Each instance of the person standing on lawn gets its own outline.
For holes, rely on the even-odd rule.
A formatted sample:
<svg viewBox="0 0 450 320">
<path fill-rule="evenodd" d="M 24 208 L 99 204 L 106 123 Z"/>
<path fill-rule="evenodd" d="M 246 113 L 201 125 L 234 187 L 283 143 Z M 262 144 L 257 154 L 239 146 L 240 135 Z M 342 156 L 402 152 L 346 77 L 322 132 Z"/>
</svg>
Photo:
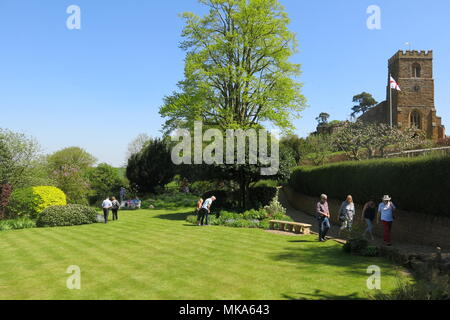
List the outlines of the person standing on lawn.
<svg viewBox="0 0 450 320">
<path fill-rule="evenodd" d="M 342 231 L 346 229 L 351 231 L 355 214 L 355 206 L 353 200 L 353 198 L 350 194 L 342 204 L 339 211 L 339 220 L 340 220 L 342 224 L 340 229 L 338 233 L 338 236 L 340 236 Z"/>
<path fill-rule="evenodd" d="M 379 204 L 378 211 L 378 215 L 377 222 L 382 222 L 384 229 L 384 243 L 388 246 L 392 246 L 391 231 L 392 233 L 392 226 L 395 219 L 395 215 L 394 215 L 396 208 L 392 201 L 391 197 L 386 194 L 383 198 L 383 202 Z"/>
<path fill-rule="evenodd" d="M 196 217 L 197 215 L 197 224 L 199 224 L 200 220 L 200 211 L 202 207 L 204 200 L 201 198 L 200 198 L 197 203 L 195 211 Z"/>
<path fill-rule="evenodd" d="M 322 193 L 320 200 L 317 204 L 316 208 L 317 218 L 319 222 L 319 241 L 321 242 L 325 242 L 326 240 L 326 236 L 331 227 L 330 222 L 330 218 L 331 216 L 329 212 L 329 208 L 327 200 L 328 199 L 327 195 L 323 194 Z"/>
<path fill-rule="evenodd" d="M 216 197 L 215 196 L 211 196 L 213 197 L 209 198 L 203 202 L 202 207 L 199 212 L 198 223 L 199 226 L 201 226 L 205 225 L 204 222 L 206 222 L 206 227 L 207 226 L 209 225 L 209 216 L 211 208 L 211 206 L 216 199 Z"/>
<path fill-rule="evenodd" d="M 118 220 L 118 212 L 121 206 L 119 201 L 114 197 L 111 198 L 112 207 L 113 221 L 116 220 Z"/>
<path fill-rule="evenodd" d="M 372 241 L 374 240 L 373 231 L 373 226 L 376 215 L 377 208 L 376 207 L 375 201 L 371 200 L 363 207 L 362 215 L 362 219 L 364 219 L 365 220 L 367 224 L 367 228 L 363 234 L 364 238 L 368 232 L 370 236 Z"/>
<path fill-rule="evenodd" d="M 103 211 L 104 215 L 104 220 L 106 225 L 108 222 L 109 214 L 109 210 L 113 209 L 112 208 L 112 203 L 109 198 L 107 198 L 103 201 L 102 206 Z"/>
</svg>

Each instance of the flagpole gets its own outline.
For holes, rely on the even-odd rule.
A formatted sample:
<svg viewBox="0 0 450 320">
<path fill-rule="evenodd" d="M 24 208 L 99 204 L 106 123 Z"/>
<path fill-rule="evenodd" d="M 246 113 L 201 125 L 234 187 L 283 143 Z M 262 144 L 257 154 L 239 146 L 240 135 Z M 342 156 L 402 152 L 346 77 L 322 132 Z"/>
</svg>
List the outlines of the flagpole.
<svg viewBox="0 0 450 320">
<path fill-rule="evenodd" d="M 392 97 L 392 89 L 391 78 L 392 76 L 390 75 L 389 85 L 390 91 L 390 125 L 392 129 L 393 126 L 393 114 Z"/>
</svg>

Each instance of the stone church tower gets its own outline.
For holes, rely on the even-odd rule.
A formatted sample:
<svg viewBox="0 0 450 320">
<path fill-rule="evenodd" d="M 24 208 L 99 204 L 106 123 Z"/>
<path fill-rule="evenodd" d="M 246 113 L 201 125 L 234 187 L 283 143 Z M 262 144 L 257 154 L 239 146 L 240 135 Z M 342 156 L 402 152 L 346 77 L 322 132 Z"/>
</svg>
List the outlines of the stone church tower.
<svg viewBox="0 0 450 320">
<path fill-rule="evenodd" d="M 436 115 L 434 92 L 433 65 L 433 51 L 416 51 L 398 51 L 389 61 L 388 66 L 389 70 L 387 92 L 387 99 L 383 102 L 359 118 L 364 121 L 383 123 L 390 124 L 390 104 L 389 75 L 391 75 L 398 83 L 402 91 L 392 90 L 393 121 L 395 125 L 401 128 L 413 127 L 424 131 L 428 139 L 436 141 L 445 137 L 445 129 L 441 122 L 441 118 Z"/>
</svg>

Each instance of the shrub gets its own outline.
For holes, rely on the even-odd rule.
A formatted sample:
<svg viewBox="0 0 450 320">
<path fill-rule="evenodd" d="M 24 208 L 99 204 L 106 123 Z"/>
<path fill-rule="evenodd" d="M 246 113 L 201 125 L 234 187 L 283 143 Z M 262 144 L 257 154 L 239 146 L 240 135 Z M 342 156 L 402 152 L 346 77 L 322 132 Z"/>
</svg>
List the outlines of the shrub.
<svg viewBox="0 0 450 320">
<path fill-rule="evenodd" d="M 95 209 L 86 206 L 80 205 L 67 205 L 65 206 L 53 206 L 46 209 L 40 214 L 37 223 L 37 227 L 48 227 L 67 226 L 71 226 L 88 224 L 97 223 L 97 213 Z"/>
<path fill-rule="evenodd" d="M 261 180 L 252 185 L 252 188 L 266 187 L 271 188 L 277 188 L 279 184 L 280 183 L 276 180 Z"/>
<path fill-rule="evenodd" d="M 449 278 L 447 275 L 438 277 L 429 281 L 422 279 L 412 282 L 403 279 L 399 280 L 395 289 L 391 292 L 387 294 L 380 292 L 370 295 L 370 298 L 374 300 L 419 300 L 423 301 L 440 300 L 450 300 L 450 291 Z"/>
<path fill-rule="evenodd" d="M 55 187 L 47 186 L 39 186 L 37 187 L 33 187 L 15 190 L 12 194 L 8 208 L 8 215 L 12 218 L 22 217 L 24 216 L 36 219 L 42 211 L 48 207 L 67 204 L 66 196 L 63 191 Z"/>
<path fill-rule="evenodd" d="M 36 222 L 28 218 L 19 218 L 21 219 L 8 220 L 0 221 L 0 231 L 13 230 L 26 229 L 31 228 L 35 228 L 36 226 Z"/>
<path fill-rule="evenodd" d="M 365 255 L 362 253 L 366 253 L 373 252 L 373 248 L 368 250 L 368 242 L 366 239 L 358 238 L 355 238 L 348 240 L 346 244 L 342 247 L 345 252 L 357 255 Z"/>
<path fill-rule="evenodd" d="M 243 213 L 243 218 L 249 220 L 263 220 L 267 218 L 268 218 L 268 214 L 266 210 L 262 209 L 263 210 L 257 210 L 253 209 Z"/>
<path fill-rule="evenodd" d="M 202 195 L 209 191 L 209 190 L 213 190 L 215 186 L 215 183 L 206 181 L 198 181 L 196 182 L 195 182 L 190 185 L 190 191 L 194 194 L 198 195 Z"/>
<path fill-rule="evenodd" d="M 142 208 L 150 208 L 151 205 L 156 209 L 170 209 L 183 207 L 188 208 L 194 208 L 196 205 L 199 197 L 191 194 L 179 193 L 174 193 L 172 194 L 165 194 L 157 195 L 151 198 L 152 199 L 147 199 L 142 202 Z"/>
<path fill-rule="evenodd" d="M 196 223 L 197 225 L 197 216 L 193 215 L 189 215 L 186 219 L 187 222 L 195 225 Z"/>
<path fill-rule="evenodd" d="M 278 215 L 282 215 L 285 216 L 287 212 L 287 211 L 278 200 L 278 192 L 276 192 L 276 193 L 269 205 L 264 208 L 270 217 L 274 217 Z"/>
<path fill-rule="evenodd" d="M 249 189 L 249 200 L 251 208 L 255 208 L 259 209 L 264 207 L 270 204 L 272 200 L 277 194 L 277 187 L 259 186 L 261 187 L 254 187 Z"/>
<path fill-rule="evenodd" d="M 444 215 L 449 216 L 450 199 L 447 195 L 447 190 L 450 190 L 450 156 L 445 157 L 426 157 L 407 159 L 372 160 L 357 162 L 347 162 L 319 167 L 300 167 L 295 169 L 291 177 L 290 186 L 296 191 L 311 196 L 317 196 L 325 192 L 332 198 L 340 199 L 352 194 L 357 202 L 364 203 L 372 199 L 379 199 L 384 193 L 393 196 L 395 204 L 401 209 L 433 215 Z M 424 192 L 427 200 L 423 202 Z"/>
<path fill-rule="evenodd" d="M 380 254 L 379 253 L 378 247 L 374 246 L 369 246 L 361 250 L 361 255 L 367 257 L 376 257 Z"/>
</svg>

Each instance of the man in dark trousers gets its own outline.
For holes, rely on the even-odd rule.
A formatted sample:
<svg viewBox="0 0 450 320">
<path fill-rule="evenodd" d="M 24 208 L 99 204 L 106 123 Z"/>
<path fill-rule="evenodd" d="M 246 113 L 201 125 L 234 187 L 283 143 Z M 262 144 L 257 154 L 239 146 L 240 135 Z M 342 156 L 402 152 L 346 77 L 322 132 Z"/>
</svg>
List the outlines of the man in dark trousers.
<svg viewBox="0 0 450 320">
<path fill-rule="evenodd" d="M 216 199 L 215 195 L 214 197 L 213 195 L 212 197 L 205 200 L 199 212 L 199 221 L 198 225 L 204 226 L 205 218 L 206 220 L 206 225 L 209 225 L 209 217 L 211 206 Z"/>
<path fill-rule="evenodd" d="M 112 207 L 112 203 L 109 198 L 107 198 L 103 201 L 102 206 L 102 207 L 104 215 L 105 224 L 107 224 L 108 223 L 109 211 Z"/>
<path fill-rule="evenodd" d="M 326 240 L 326 236 L 331 227 L 330 222 L 330 216 L 328 204 L 327 199 L 327 195 L 323 194 L 321 197 L 320 202 L 317 203 L 316 212 L 319 223 L 319 241 L 321 242 L 325 242 Z"/>
</svg>

